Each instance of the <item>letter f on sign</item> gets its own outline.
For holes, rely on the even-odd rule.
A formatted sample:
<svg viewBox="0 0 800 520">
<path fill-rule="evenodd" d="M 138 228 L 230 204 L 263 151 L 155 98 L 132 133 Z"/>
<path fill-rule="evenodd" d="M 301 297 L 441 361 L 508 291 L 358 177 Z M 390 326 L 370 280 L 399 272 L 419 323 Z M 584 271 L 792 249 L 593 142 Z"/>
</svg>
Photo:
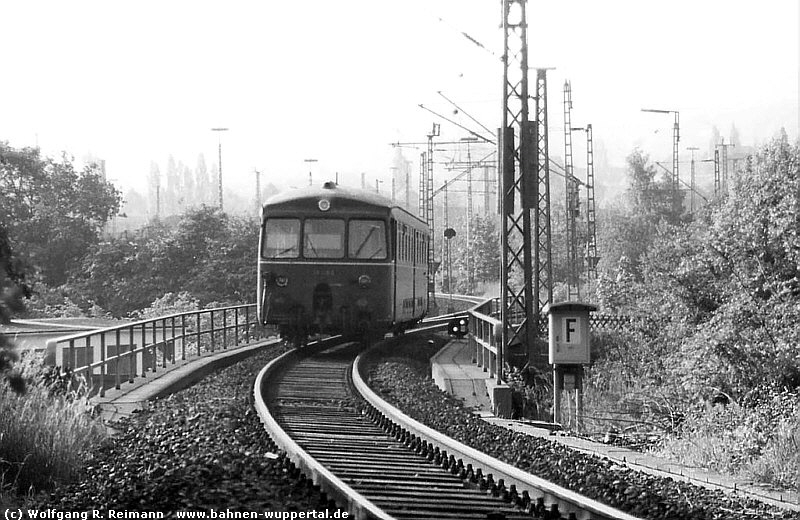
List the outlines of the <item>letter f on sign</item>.
<svg viewBox="0 0 800 520">
<path fill-rule="evenodd" d="M 565 318 L 565 342 L 568 344 L 576 343 L 580 342 L 580 333 L 577 327 L 578 318 Z"/>
</svg>

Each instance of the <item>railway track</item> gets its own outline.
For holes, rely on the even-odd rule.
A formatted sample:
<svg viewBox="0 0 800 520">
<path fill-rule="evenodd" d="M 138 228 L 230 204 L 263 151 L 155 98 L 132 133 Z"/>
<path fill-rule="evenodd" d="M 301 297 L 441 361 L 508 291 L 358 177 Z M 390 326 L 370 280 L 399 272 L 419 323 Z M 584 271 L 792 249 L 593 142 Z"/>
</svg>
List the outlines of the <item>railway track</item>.
<svg viewBox="0 0 800 520">
<path fill-rule="evenodd" d="M 294 351 L 268 365 L 259 375 L 256 385 L 257 407 L 267 430 L 294 463 L 357 518 L 439 519 L 608 518 L 632 519 L 629 515 L 592 504 L 587 508 L 565 490 L 545 490 L 530 488 L 513 474 L 481 468 L 482 456 L 438 442 L 441 435 L 400 427 L 393 419 L 403 414 L 381 405 L 381 412 L 361 397 L 355 389 L 353 363 L 360 349 L 358 345 L 329 341 L 312 345 L 302 351 Z"/>
</svg>

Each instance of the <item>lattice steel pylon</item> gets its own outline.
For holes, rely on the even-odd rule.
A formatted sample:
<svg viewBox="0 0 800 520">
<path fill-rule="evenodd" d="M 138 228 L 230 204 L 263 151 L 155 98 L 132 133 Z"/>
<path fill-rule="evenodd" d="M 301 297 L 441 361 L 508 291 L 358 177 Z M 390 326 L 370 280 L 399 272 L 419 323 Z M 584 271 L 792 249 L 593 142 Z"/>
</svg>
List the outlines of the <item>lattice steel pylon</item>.
<svg viewBox="0 0 800 520">
<path fill-rule="evenodd" d="M 577 302 L 580 298 L 580 273 L 578 255 L 577 221 L 580 211 L 579 192 L 577 180 L 574 176 L 572 141 L 571 114 L 572 103 L 570 82 L 566 80 L 563 87 L 564 119 L 564 132 L 565 154 L 564 160 L 565 178 L 565 202 L 566 224 L 567 256 L 567 300 Z"/>
<path fill-rule="evenodd" d="M 501 299 L 502 340 L 497 355 L 497 381 L 503 382 L 503 368 L 512 347 L 521 345 L 530 358 L 535 343 L 540 315 L 538 285 L 541 264 L 533 262 L 531 247 L 531 209 L 536 208 L 541 195 L 537 178 L 542 169 L 540 155 L 537 151 L 539 121 L 529 122 L 528 59 L 526 7 L 526 0 L 503 0 L 504 63 L 503 86 L 503 116 L 499 139 L 500 188 L 499 192 L 502 226 Z M 534 214 L 534 228 L 544 225 L 537 210 Z M 549 218 L 549 189 L 545 191 Z M 543 171 L 549 176 L 546 158 Z M 522 287 L 517 286 L 516 280 L 522 279 Z M 534 254 L 540 253 L 537 241 Z M 546 225 L 548 232 L 550 224 L 547 218 Z M 537 116 L 539 106 L 537 88 Z M 538 282 L 534 288 L 534 276 Z"/>
<path fill-rule="evenodd" d="M 726 143 L 723 137 L 720 143 L 715 145 L 715 196 L 726 195 L 729 189 L 728 168 L 728 147 L 735 147 L 735 145 L 730 143 Z M 718 152 L 722 150 L 721 154 Z"/>
<path fill-rule="evenodd" d="M 683 212 L 683 203 L 681 199 L 679 168 L 679 147 L 680 135 L 679 112 L 674 110 L 673 139 L 673 148 L 672 159 L 673 163 L 672 178 L 672 186 L 673 208 L 674 215 L 677 217 Z"/>
<path fill-rule="evenodd" d="M 436 308 L 435 293 L 435 275 L 438 267 L 435 261 L 435 233 L 433 187 L 433 150 L 434 146 L 432 138 L 440 136 L 440 124 L 433 122 L 431 131 L 427 136 L 428 145 L 427 154 L 425 196 L 425 203 L 426 207 L 425 216 L 425 220 L 429 227 L 430 232 L 428 248 L 428 291 L 429 295 L 428 306 L 429 310 Z"/>
<path fill-rule="evenodd" d="M 690 171 L 690 211 L 693 215 L 695 210 L 696 180 L 695 152 L 701 148 L 695 147 L 686 147 L 691 152 Z"/>
<path fill-rule="evenodd" d="M 538 332 L 538 326 L 544 307 L 552 302 L 553 277 L 552 272 L 552 241 L 550 193 L 548 128 L 547 107 L 547 90 L 546 69 L 537 69 L 536 100 L 536 119 L 534 136 L 537 148 L 534 167 L 536 173 L 535 186 L 534 227 L 536 234 L 534 242 L 534 249 L 533 260 L 535 265 L 533 290 L 534 294 L 534 302 L 538 302 L 534 317 Z"/>
<path fill-rule="evenodd" d="M 425 220 L 427 215 L 426 188 L 426 153 L 424 152 L 420 154 L 419 187 L 419 212 L 418 212 L 420 219 Z"/>
<path fill-rule="evenodd" d="M 467 144 L 467 230 L 466 234 L 467 252 L 467 274 L 468 281 L 467 290 L 467 294 L 471 295 L 474 294 L 475 284 L 475 264 L 473 248 L 473 188 L 471 152 L 469 142 Z"/>
<path fill-rule="evenodd" d="M 595 182 L 593 152 L 593 133 L 591 124 L 587 124 L 586 128 L 587 142 L 587 173 L 586 190 L 587 204 L 586 208 L 587 218 L 587 249 L 586 253 L 587 267 L 587 280 L 593 280 L 597 278 L 597 265 L 599 261 L 599 257 L 597 248 L 596 225 L 595 190 Z"/>
</svg>

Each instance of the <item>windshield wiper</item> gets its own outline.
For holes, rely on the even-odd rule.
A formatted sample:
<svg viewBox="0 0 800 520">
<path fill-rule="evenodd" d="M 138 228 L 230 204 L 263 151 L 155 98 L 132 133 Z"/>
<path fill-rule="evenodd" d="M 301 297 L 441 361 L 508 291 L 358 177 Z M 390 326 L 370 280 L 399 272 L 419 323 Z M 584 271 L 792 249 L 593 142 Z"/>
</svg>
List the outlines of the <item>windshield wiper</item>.
<svg viewBox="0 0 800 520">
<path fill-rule="evenodd" d="M 364 239 L 360 245 L 357 249 L 355 255 L 356 258 L 361 258 L 360 254 L 362 250 L 366 245 L 372 235 L 378 227 L 376 226 L 372 226 Z"/>
</svg>

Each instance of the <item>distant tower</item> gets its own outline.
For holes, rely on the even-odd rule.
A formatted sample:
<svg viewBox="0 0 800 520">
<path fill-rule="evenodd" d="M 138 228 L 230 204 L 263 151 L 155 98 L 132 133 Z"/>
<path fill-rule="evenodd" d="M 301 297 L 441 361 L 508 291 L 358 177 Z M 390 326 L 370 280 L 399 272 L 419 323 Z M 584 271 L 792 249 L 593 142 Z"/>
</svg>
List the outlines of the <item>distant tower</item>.
<svg viewBox="0 0 800 520">
<path fill-rule="evenodd" d="M 580 287 L 578 257 L 577 220 L 580 212 L 578 183 L 574 175 L 572 147 L 571 108 L 572 110 L 571 87 L 569 81 L 565 81 L 563 89 L 564 95 L 564 131 L 565 153 L 566 234 L 567 240 L 567 273 L 568 301 L 576 301 L 580 299 Z"/>
</svg>

